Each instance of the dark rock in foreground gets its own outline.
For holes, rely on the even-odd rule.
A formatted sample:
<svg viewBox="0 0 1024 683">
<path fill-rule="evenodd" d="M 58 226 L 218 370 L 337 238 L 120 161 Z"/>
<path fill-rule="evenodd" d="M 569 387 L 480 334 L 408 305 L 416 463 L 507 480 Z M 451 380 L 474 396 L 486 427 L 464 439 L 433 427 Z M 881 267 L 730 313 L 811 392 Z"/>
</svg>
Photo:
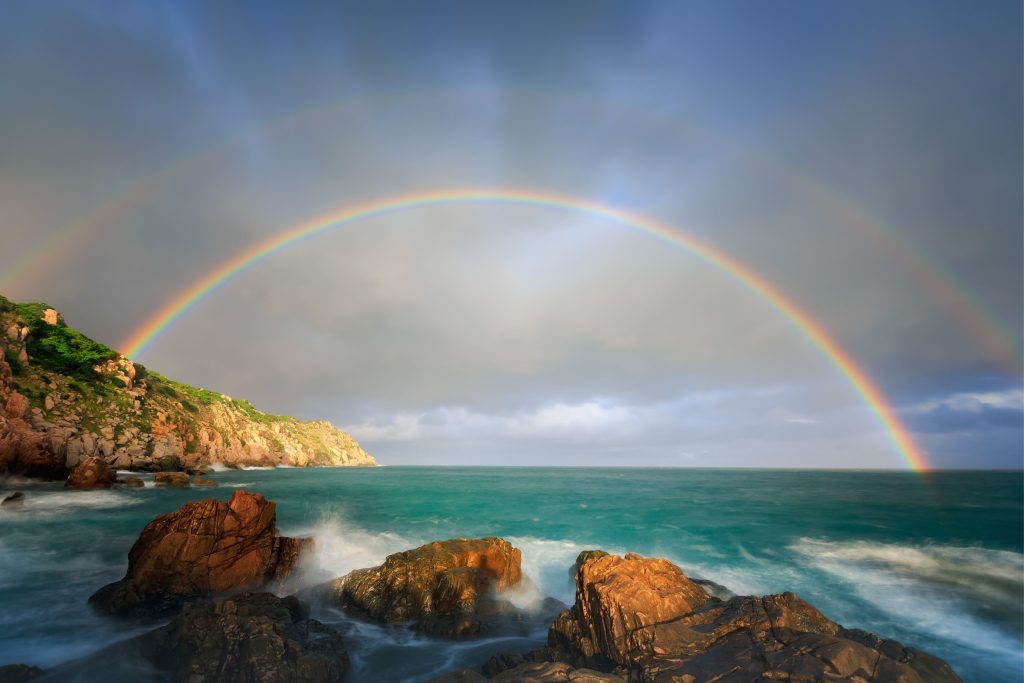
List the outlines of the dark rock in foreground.
<svg viewBox="0 0 1024 683">
<path fill-rule="evenodd" d="M 211 594 L 253 589 L 286 579 L 295 569 L 301 551 L 312 542 L 308 539 L 294 539 L 279 536 L 275 524 L 275 504 L 259 494 L 237 491 L 228 503 L 207 499 L 188 503 L 176 512 L 157 517 L 146 525 L 129 554 L 129 566 L 125 578 L 102 588 L 90 597 L 89 602 L 101 611 L 113 614 L 160 615 L 171 611 L 190 599 Z"/>
<path fill-rule="evenodd" d="M 279 598 L 267 592 L 213 599 L 188 605 L 167 625 L 141 637 L 142 653 L 175 681 L 239 683 L 328 683 L 342 680 L 348 667 L 348 657 L 341 637 L 333 630 L 318 621 L 309 619 L 296 597 Z"/>
<path fill-rule="evenodd" d="M 332 603 L 377 621 L 388 623 L 414 622 L 420 632 L 451 638 L 477 636 L 483 631 L 488 620 L 515 611 L 510 604 L 492 599 L 490 594 L 518 586 L 522 579 L 520 551 L 504 540 L 496 538 L 477 539 L 456 539 L 428 544 L 418 548 L 388 556 L 383 564 L 373 568 L 357 570 L 320 588 Z"/>
<path fill-rule="evenodd" d="M 44 672 L 41 668 L 34 666 L 22 664 L 12 664 L 0 666 L 0 683 L 24 683 L 42 675 Z"/>
<path fill-rule="evenodd" d="M 715 681 L 742 683 L 769 680 L 898 683 L 959 683 L 959 679 L 945 662 L 928 654 L 859 631 L 843 629 L 793 593 L 760 597 L 738 597 L 723 601 L 713 598 L 668 561 L 629 555 L 595 557 L 581 563 L 577 573 L 575 606 L 559 615 L 549 632 L 549 648 L 552 659 L 628 676 L 629 680 L 696 683 Z"/>
<path fill-rule="evenodd" d="M 86 489 L 109 488 L 117 481 L 116 471 L 107 464 L 103 459 L 96 457 L 89 457 L 82 461 L 78 466 L 73 469 L 65 482 L 65 488 L 74 489 Z"/>
</svg>

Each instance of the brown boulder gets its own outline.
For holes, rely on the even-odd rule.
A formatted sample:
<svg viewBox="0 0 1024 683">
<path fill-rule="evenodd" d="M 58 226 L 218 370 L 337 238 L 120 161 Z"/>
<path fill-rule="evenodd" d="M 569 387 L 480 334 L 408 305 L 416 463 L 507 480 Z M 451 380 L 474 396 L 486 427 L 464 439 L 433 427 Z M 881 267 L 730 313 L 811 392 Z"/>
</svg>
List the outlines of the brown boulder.
<svg viewBox="0 0 1024 683">
<path fill-rule="evenodd" d="M 185 606 L 180 614 L 167 625 L 141 637 L 142 651 L 154 664 L 170 674 L 174 681 L 241 683 L 326 683 L 342 680 L 348 667 L 348 658 L 342 638 L 332 629 L 315 620 L 308 619 L 296 597 L 280 598 L 268 593 L 256 593 L 209 600 Z"/>
<path fill-rule="evenodd" d="M 97 457 L 87 457 L 70 473 L 63 487 L 71 489 L 86 489 L 109 488 L 115 483 L 117 478 L 115 470 L 109 467 L 105 461 Z"/>
<path fill-rule="evenodd" d="M 191 482 L 194 487 L 218 487 L 218 482 L 214 480 L 210 479 L 203 479 L 197 471 L 193 476 Z"/>
<path fill-rule="evenodd" d="M 143 488 L 145 484 L 144 480 L 138 477 L 131 476 L 127 476 L 122 478 L 118 478 L 115 483 L 118 487 L 135 488 Z"/>
<path fill-rule="evenodd" d="M 737 597 L 724 601 L 712 597 L 668 561 L 627 554 L 624 558 L 610 555 L 583 561 L 577 574 L 576 604 L 558 616 L 549 631 L 550 658 L 627 676 L 630 680 L 697 683 L 723 680 L 738 683 L 772 680 L 901 683 L 958 683 L 959 679 L 945 662 L 929 655 L 858 631 L 846 630 L 824 617 L 819 611 L 792 593 L 759 597 Z"/>
<path fill-rule="evenodd" d="M 478 635 L 483 629 L 485 619 L 502 611 L 502 605 L 496 605 L 490 596 L 493 590 L 499 592 L 517 586 L 522 579 L 520 551 L 502 539 L 490 537 L 479 539 L 456 539 L 428 544 L 415 549 L 388 556 L 381 566 L 357 570 L 322 587 L 332 602 L 375 620 L 388 623 L 415 622 L 419 631 L 454 638 Z"/>
<path fill-rule="evenodd" d="M 256 588 L 288 578 L 295 568 L 301 552 L 311 544 L 312 540 L 281 537 L 275 525 L 275 504 L 256 493 L 236 491 L 229 502 L 208 499 L 187 503 L 176 512 L 157 517 L 146 525 L 130 552 L 128 570 L 124 579 L 104 587 L 90 597 L 89 602 L 102 611 L 114 614 L 162 614 L 197 596 Z"/>
<path fill-rule="evenodd" d="M 183 472 L 159 472 L 154 475 L 154 482 L 156 486 L 160 486 L 188 488 L 190 484 L 189 476 Z"/>
</svg>

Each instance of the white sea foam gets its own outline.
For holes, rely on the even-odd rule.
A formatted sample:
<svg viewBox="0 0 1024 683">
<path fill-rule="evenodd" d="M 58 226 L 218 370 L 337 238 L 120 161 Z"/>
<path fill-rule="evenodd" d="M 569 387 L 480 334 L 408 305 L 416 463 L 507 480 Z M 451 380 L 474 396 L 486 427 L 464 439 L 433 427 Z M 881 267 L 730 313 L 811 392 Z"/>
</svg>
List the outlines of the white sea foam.
<svg viewBox="0 0 1024 683">
<path fill-rule="evenodd" d="M 875 606 L 895 619 L 920 631 L 1021 660 L 1021 642 L 1006 629 L 1000 629 L 989 620 L 978 616 L 980 612 L 1000 613 L 1011 622 L 1016 609 L 1018 618 L 1024 582 L 1024 557 L 1019 553 L 987 549 L 945 546 L 910 546 L 859 541 L 838 542 L 804 538 L 789 546 L 806 562 L 847 584 L 854 594 Z"/>
<path fill-rule="evenodd" d="M 30 491 L 26 493 L 22 507 L 13 510 L 8 514 L 0 508 L 8 521 L 15 521 L 42 516 L 59 516 L 69 514 L 83 509 L 92 510 L 124 507 L 139 504 L 141 500 L 127 492 L 115 490 L 67 491 Z"/>
<path fill-rule="evenodd" d="M 209 465 L 211 470 L 218 472 L 228 471 L 232 469 L 223 464 L 218 462 L 214 462 Z"/>
<path fill-rule="evenodd" d="M 291 531 L 286 535 L 314 538 L 314 551 L 304 558 L 302 569 L 311 579 L 342 576 L 353 570 L 378 565 L 388 555 L 422 545 L 422 541 L 387 532 L 373 532 L 352 524 L 337 514 L 331 514 L 324 517 L 314 526 Z"/>
</svg>

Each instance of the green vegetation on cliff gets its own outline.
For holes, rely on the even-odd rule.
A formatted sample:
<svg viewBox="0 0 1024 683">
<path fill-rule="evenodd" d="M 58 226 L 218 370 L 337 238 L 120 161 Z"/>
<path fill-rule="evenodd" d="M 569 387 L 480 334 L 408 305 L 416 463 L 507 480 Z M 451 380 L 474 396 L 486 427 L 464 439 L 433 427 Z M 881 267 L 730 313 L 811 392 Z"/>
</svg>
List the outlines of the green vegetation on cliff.
<svg viewBox="0 0 1024 683">
<path fill-rule="evenodd" d="M 124 357 L 106 345 L 93 340 L 68 326 L 56 310 L 44 303 L 14 303 L 0 295 L 0 418 L 6 399 L 13 391 L 23 395 L 29 404 L 25 417 L 38 432 L 45 432 L 55 452 L 66 453 L 67 467 L 73 467 L 82 456 L 101 455 L 116 467 L 128 469 L 177 469 L 205 464 L 246 465 L 371 465 L 376 464 L 350 436 L 323 421 L 306 422 L 288 416 L 268 414 L 256 409 L 250 402 L 172 380 Z"/>
</svg>

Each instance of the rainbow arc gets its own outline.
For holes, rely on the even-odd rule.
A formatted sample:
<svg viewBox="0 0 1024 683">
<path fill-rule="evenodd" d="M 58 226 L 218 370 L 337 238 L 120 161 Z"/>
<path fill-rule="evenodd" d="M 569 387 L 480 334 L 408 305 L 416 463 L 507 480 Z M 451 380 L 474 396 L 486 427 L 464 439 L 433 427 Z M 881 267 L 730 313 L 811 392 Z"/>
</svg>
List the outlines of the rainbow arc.
<svg viewBox="0 0 1024 683">
<path fill-rule="evenodd" d="M 485 189 L 455 189 L 402 195 L 345 208 L 284 230 L 239 252 L 197 279 L 170 300 L 127 338 L 119 347 L 126 356 L 137 358 L 166 330 L 196 304 L 246 269 L 297 242 L 358 221 L 387 214 L 433 206 L 475 203 L 498 203 L 558 208 L 587 214 L 641 231 L 686 251 L 736 280 L 779 312 L 818 349 L 869 407 L 906 465 L 919 472 L 928 469 L 927 459 L 876 383 L 829 333 L 795 302 L 751 268 L 718 249 L 674 228 L 640 216 L 596 203 L 571 197 L 523 190 Z"/>
</svg>

